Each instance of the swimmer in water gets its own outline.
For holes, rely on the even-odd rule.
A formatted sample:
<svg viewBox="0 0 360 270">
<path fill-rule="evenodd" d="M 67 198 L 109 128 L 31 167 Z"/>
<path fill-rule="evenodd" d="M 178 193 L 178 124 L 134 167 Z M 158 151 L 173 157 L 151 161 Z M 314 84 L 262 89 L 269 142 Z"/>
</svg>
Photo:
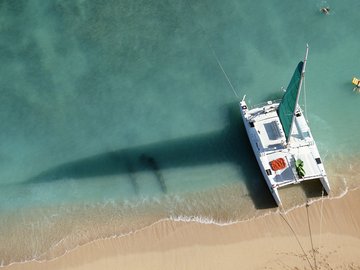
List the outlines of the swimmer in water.
<svg viewBox="0 0 360 270">
<path fill-rule="evenodd" d="M 330 8 L 328 7 L 324 7 L 319 10 L 324 14 L 327 15 L 330 13 Z"/>
</svg>

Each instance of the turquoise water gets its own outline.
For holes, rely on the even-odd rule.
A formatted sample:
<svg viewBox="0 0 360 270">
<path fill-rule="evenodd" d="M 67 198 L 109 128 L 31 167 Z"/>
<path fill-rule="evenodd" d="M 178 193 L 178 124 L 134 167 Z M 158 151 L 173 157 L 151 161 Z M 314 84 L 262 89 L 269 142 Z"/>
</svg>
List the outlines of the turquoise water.
<svg viewBox="0 0 360 270">
<path fill-rule="evenodd" d="M 244 220 L 275 210 L 271 197 L 259 172 L 242 125 L 237 102 L 246 93 L 249 104 L 254 104 L 282 96 L 281 87 L 286 87 L 296 65 L 303 58 L 306 42 L 310 47 L 306 84 L 306 106 L 311 128 L 326 165 L 335 197 L 347 189 L 360 186 L 358 167 L 360 125 L 357 125 L 360 95 L 352 91 L 351 78 L 360 75 L 360 42 L 358 13 L 360 2 L 356 0 L 333 2 L 308 0 L 289 3 L 282 1 L 180 1 L 69 1 L 61 0 L 49 2 L 12 0 L 0 2 L 0 71 L 1 93 L 0 120 L 2 124 L 0 141 L 0 265 L 18 261 L 56 257 L 67 250 L 97 238 L 127 234 L 164 218 L 185 219 L 222 223 Z M 297 187 L 282 194 L 289 208 L 304 203 L 303 190 Z M 217 57 L 236 90 L 236 98 L 217 62 Z M 320 7 L 328 5 L 332 9 L 327 17 L 319 12 Z"/>
</svg>

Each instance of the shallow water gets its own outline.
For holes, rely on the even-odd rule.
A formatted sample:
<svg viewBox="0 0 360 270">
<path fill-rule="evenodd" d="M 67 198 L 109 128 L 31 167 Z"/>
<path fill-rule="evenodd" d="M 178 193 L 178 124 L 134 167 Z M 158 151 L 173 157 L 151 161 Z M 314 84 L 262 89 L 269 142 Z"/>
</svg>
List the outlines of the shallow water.
<svg viewBox="0 0 360 270">
<path fill-rule="evenodd" d="M 340 2 L 308 1 L 289 3 L 282 1 L 214 1 L 210 4 L 204 1 L 117 1 L 51 1 L 1 1 L 0 8 L 0 69 L 1 95 L 0 120 L 2 124 L 0 135 L 0 243 L 0 263 L 55 257 L 69 249 L 97 238 L 126 234 L 164 218 L 191 219 L 207 222 L 225 223 L 243 220 L 275 211 L 274 204 L 258 169 L 242 124 L 237 102 L 246 93 L 249 104 L 254 104 L 281 96 L 299 60 L 303 58 L 306 42 L 310 47 L 306 79 L 306 110 L 312 131 L 325 164 L 335 196 L 360 185 L 358 165 L 360 125 L 356 124 L 360 96 L 352 91 L 351 78 L 360 75 L 360 57 L 357 13 L 360 3 L 354 0 Z M 288 209 L 303 203 L 310 197 L 312 188 L 298 186 L 281 192 Z M 330 16 L 319 13 L 320 6 L 331 6 Z M 235 89 L 236 98 L 222 71 L 222 66 Z"/>
</svg>

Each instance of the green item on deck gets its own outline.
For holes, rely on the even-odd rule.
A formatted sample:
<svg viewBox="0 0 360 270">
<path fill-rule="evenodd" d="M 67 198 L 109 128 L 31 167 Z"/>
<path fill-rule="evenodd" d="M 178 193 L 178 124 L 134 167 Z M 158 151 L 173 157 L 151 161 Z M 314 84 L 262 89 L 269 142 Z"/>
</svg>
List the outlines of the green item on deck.
<svg viewBox="0 0 360 270">
<path fill-rule="evenodd" d="M 305 175 L 304 164 L 302 160 L 301 159 L 297 159 L 295 165 L 297 173 L 299 177 L 299 178 L 303 178 Z"/>
</svg>

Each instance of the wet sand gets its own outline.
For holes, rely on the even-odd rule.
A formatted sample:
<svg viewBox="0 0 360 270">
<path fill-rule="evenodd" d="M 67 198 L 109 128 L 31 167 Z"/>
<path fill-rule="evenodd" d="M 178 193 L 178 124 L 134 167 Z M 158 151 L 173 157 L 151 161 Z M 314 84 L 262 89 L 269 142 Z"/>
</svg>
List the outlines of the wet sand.
<svg viewBox="0 0 360 270">
<path fill-rule="evenodd" d="M 340 199 L 328 199 L 295 209 L 287 213 L 278 213 L 231 225 L 222 226 L 192 222 L 162 221 L 128 236 L 104 240 L 98 240 L 80 247 L 54 260 L 43 262 L 31 262 L 11 265 L 3 268 L 7 270 L 24 269 L 171 269 L 360 269 L 360 212 L 358 208 L 360 204 L 360 189 L 350 192 Z"/>
</svg>

